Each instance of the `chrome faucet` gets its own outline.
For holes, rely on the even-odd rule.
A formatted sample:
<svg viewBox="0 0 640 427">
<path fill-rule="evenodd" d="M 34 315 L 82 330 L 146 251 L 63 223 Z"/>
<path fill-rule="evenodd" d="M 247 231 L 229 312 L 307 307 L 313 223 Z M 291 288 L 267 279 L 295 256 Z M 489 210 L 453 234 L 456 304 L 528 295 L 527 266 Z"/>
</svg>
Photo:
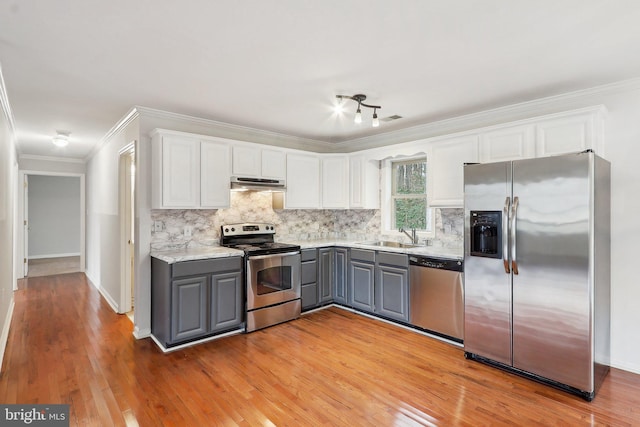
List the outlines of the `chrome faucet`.
<svg viewBox="0 0 640 427">
<path fill-rule="evenodd" d="M 416 229 L 414 228 L 411 229 L 411 234 L 408 233 L 405 229 L 401 227 L 399 230 L 401 232 L 411 239 L 412 244 L 418 244 L 418 237 Z"/>
</svg>

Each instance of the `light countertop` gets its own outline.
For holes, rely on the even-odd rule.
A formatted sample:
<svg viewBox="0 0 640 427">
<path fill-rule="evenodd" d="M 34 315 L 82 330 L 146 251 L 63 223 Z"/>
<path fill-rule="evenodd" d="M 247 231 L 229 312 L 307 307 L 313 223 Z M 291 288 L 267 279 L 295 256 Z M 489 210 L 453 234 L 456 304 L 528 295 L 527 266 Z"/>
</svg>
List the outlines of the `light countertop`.
<svg viewBox="0 0 640 427">
<path fill-rule="evenodd" d="M 418 255 L 449 259 L 462 260 L 463 256 L 462 249 L 448 248 L 429 246 L 420 246 L 413 248 L 403 248 L 369 245 L 363 243 L 350 240 L 335 239 L 333 240 L 313 240 L 295 241 L 287 240 L 286 243 L 298 245 L 303 249 L 308 249 L 337 246 L 344 247 L 374 250 L 387 252 L 404 253 L 410 255 Z M 199 247 L 173 250 L 159 251 L 152 251 L 151 256 L 171 264 L 178 262 L 227 257 L 236 256 L 243 256 L 243 251 L 221 246 L 207 246 L 205 247 Z"/>
</svg>

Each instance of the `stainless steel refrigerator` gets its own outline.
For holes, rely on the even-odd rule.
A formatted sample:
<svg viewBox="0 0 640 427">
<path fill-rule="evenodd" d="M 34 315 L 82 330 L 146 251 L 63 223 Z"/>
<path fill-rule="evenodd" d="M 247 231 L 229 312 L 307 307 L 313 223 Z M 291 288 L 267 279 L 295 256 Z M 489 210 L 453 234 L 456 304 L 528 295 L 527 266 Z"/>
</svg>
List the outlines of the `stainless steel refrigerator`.
<svg viewBox="0 0 640 427">
<path fill-rule="evenodd" d="M 484 164 L 464 165 L 465 256 L 464 263 L 465 310 L 464 333 L 465 357 L 487 363 L 561 388 L 591 400 L 608 371 L 610 355 L 610 163 L 588 151 L 582 153 L 543 158 Z"/>
</svg>

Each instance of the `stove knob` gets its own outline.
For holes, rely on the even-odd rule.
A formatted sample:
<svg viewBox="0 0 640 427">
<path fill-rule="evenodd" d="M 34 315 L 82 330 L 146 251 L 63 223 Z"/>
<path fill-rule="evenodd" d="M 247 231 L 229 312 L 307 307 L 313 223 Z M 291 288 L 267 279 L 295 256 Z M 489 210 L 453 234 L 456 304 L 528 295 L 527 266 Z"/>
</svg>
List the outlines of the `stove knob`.
<svg viewBox="0 0 640 427">
<path fill-rule="evenodd" d="M 231 230 L 233 232 L 235 232 L 235 228 L 232 227 Z"/>
<path fill-rule="evenodd" d="M 229 228 L 225 228 L 224 230 L 227 234 L 229 232 Z"/>
</svg>

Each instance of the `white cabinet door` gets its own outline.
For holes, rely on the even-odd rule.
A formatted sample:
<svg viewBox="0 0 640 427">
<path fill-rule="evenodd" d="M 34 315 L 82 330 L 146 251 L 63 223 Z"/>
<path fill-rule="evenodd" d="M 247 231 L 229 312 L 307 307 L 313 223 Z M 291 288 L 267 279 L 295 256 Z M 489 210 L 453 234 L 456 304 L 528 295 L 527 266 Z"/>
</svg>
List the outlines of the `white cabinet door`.
<svg viewBox="0 0 640 427">
<path fill-rule="evenodd" d="M 346 209 L 349 205 L 349 169 L 348 158 L 345 154 L 340 156 L 327 156 L 322 158 L 322 207 L 329 209 Z"/>
<path fill-rule="evenodd" d="M 557 118 L 541 121 L 536 124 L 536 157 L 542 157 L 583 151 L 587 149 L 594 149 L 599 155 L 599 147 L 596 147 L 596 138 L 595 125 L 596 115 L 592 113 L 584 113 L 571 116 Z"/>
<path fill-rule="evenodd" d="M 261 175 L 265 178 L 282 179 L 286 179 L 286 156 L 284 151 L 267 149 L 263 149 L 261 159 Z"/>
<path fill-rule="evenodd" d="M 226 208 L 230 206 L 230 148 L 228 144 L 224 142 L 202 141 L 200 146 L 201 160 L 201 196 L 200 205 L 204 208 Z"/>
<path fill-rule="evenodd" d="M 349 169 L 350 198 L 349 205 L 350 208 L 370 209 L 379 209 L 379 166 L 377 161 L 371 160 L 362 155 L 350 156 Z"/>
<path fill-rule="evenodd" d="M 469 135 L 469 136 L 457 137 L 445 140 L 434 142 L 430 150 L 431 155 L 427 157 L 427 180 L 428 191 L 427 195 L 429 206 L 434 207 L 462 207 L 464 200 L 463 193 L 464 189 L 463 174 L 463 163 L 473 163 L 478 162 L 478 135 Z"/>
<path fill-rule="evenodd" d="M 526 124 L 528 125 L 516 126 L 484 132 L 480 136 L 480 148 L 479 155 L 481 163 L 515 160 L 535 157 L 535 140 L 534 136 L 535 128 L 533 124 Z"/>
<path fill-rule="evenodd" d="M 200 150 L 200 143 L 198 139 L 176 136 L 164 135 L 162 139 L 162 195 L 161 206 L 165 208 L 184 208 L 199 206 L 200 184 L 200 164 L 199 160 Z"/>
<path fill-rule="evenodd" d="M 285 207 L 289 209 L 312 209 L 320 207 L 320 160 L 318 156 L 314 155 L 309 155 L 289 153 L 286 160 L 287 178 L 286 176 L 287 188 L 285 199 Z"/>
<path fill-rule="evenodd" d="M 234 176 L 251 177 L 259 177 L 261 174 L 261 151 L 259 147 L 249 146 L 233 146 L 233 164 L 232 171 Z"/>
</svg>

